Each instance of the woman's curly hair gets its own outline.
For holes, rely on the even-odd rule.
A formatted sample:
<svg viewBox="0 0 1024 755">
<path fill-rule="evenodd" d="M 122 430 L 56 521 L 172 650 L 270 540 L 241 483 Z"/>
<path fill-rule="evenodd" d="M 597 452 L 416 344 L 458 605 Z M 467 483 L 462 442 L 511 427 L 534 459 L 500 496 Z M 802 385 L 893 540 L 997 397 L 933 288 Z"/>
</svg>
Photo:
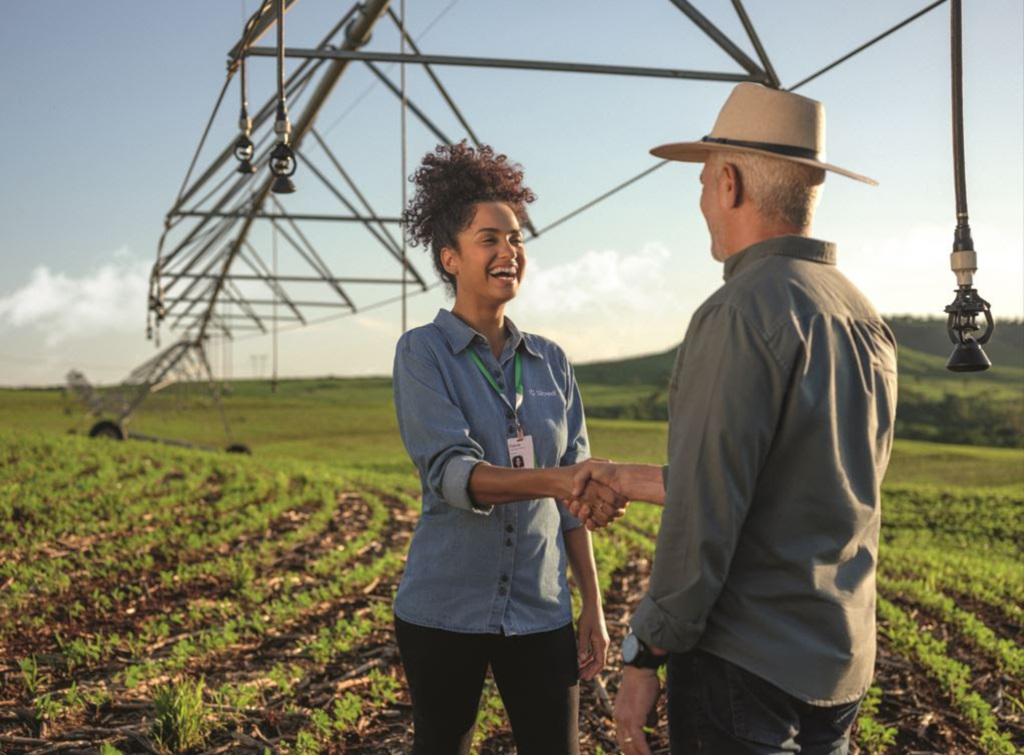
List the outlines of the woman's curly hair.
<svg viewBox="0 0 1024 755">
<path fill-rule="evenodd" d="M 530 189 L 522 185 L 523 171 L 521 166 L 508 160 L 505 155 L 496 155 L 490 146 L 482 145 L 475 149 L 464 140 L 457 144 L 437 146 L 434 151 L 425 155 L 420 166 L 409 179 L 416 185 L 416 192 L 403 213 L 403 218 L 411 244 L 430 250 L 434 267 L 450 294 L 455 292 L 455 279 L 441 265 L 440 251 L 447 246 L 458 250 L 456 235 L 472 222 L 476 204 L 482 202 L 500 202 L 508 204 L 520 219 L 525 218 L 525 205 L 537 198 Z"/>
</svg>

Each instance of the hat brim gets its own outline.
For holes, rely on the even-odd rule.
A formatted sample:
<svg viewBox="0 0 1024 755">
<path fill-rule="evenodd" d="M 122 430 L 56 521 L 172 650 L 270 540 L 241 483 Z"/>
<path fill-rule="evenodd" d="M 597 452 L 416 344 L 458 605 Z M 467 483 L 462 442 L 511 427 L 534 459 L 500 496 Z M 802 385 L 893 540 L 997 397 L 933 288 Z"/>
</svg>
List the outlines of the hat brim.
<svg viewBox="0 0 1024 755">
<path fill-rule="evenodd" d="M 664 144 L 650 150 L 651 155 L 668 160 L 687 162 L 705 162 L 710 153 L 725 152 L 738 152 L 756 154 L 803 164 L 836 173 L 873 186 L 878 186 L 878 181 L 828 163 L 824 163 L 813 159 L 789 156 L 754 148 L 700 141 L 701 142 L 683 142 Z"/>
</svg>

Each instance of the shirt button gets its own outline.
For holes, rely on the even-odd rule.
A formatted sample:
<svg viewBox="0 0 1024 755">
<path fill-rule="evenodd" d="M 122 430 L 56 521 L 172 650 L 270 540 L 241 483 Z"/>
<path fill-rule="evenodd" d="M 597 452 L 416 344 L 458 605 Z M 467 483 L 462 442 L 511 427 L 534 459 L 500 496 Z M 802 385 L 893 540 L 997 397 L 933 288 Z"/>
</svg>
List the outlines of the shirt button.
<svg viewBox="0 0 1024 755">
<path fill-rule="evenodd" d="M 512 533 L 514 530 L 514 526 L 511 524 L 507 524 L 506 529 L 507 532 Z"/>
<path fill-rule="evenodd" d="M 502 582 L 508 582 L 509 578 L 510 577 L 506 574 L 502 574 L 500 579 L 501 579 Z"/>
<path fill-rule="evenodd" d="M 505 542 L 505 545 L 508 546 L 512 546 L 513 544 L 513 542 L 511 538 L 507 538 Z"/>
<path fill-rule="evenodd" d="M 504 587 L 500 587 L 498 593 L 499 591 L 499 595 L 504 596 L 507 594 L 507 589 Z"/>
<path fill-rule="evenodd" d="M 510 434 L 514 434 L 517 432 L 515 426 L 511 425 L 508 426 L 508 431 Z"/>
<path fill-rule="evenodd" d="M 493 372 L 494 377 L 500 380 L 502 378 L 502 374 L 500 370 L 495 369 Z"/>
</svg>

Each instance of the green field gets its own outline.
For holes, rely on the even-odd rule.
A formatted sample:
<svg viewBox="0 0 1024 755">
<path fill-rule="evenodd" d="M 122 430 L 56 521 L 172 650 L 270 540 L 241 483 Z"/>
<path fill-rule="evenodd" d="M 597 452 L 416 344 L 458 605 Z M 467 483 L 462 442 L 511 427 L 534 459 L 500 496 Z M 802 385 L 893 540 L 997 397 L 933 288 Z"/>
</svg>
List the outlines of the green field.
<svg viewBox="0 0 1024 755">
<path fill-rule="evenodd" d="M 951 349 L 943 320 L 917 317 L 887 317 L 899 345 L 900 394 L 896 430 L 897 437 L 938 442 L 1018 448 L 1024 447 L 1024 322 L 1012 320 L 998 324 L 993 338 L 986 346 L 994 367 L 984 372 L 954 374 L 944 369 Z M 667 387 L 675 356 L 675 349 L 663 353 L 612 362 L 579 365 L 576 370 L 592 418 L 667 419 Z"/>
<path fill-rule="evenodd" d="M 407 748 L 410 712 L 390 626 L 390 603 L 418 511 L 418 483 L 398 437 L 388 379 L 284 381 L 274 394 L 266 383 L 234 382 L 223 401 L 235 439 L 253 447 L 252 457 L 176 448 L 150 442 L 90 440 L 84 436 L 93 420 L 59 390 L 0 391 L 0 752 L 141 752 L 397 753 Z M 896 442 L 884 493 L 879 616 L 880 653 L 875 688 L 855 734 L 860 752 L 1015 753 L 1024 745 L 1024 566 L 1024 449 L 945 445 L 902 438 Z M 595 546 L 614 647 L 649 572 L 660 509 L 635 503 L 621 523 L 596 535 Z M 131 431 L 224 448 L 229 440 L 205 391 L 179 386 L 152 397 L 129 425 Z M 661 422 L 594 418 L 588 423 L 595 456 L 658 463 L 664 460 L 667 427 Z M 613 729 L 602 690 L 615 694 L 617 658 L 613 656 L 602 687 L 587 685 L 582 692 L 581 730 L 586 753 L 615 751 Z M 511 753 L 511 739 L 494 689 L 489 686 L 476 733 L 478 753 Z M 592 382 L 581 387 L 588 407 L 645 396 Z M 663 718 L 654 743 L 666 747 Z"/>
</svg>

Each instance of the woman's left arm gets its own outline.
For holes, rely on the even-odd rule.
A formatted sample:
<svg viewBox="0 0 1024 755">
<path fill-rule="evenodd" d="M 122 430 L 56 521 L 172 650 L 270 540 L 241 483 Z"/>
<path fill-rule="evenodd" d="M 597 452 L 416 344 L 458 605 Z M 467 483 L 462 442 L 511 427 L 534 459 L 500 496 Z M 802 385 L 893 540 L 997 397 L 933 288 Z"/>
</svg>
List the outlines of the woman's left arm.
<svg viewBox="0 0 1024 755">
<path fill-rule="evenodd" d="M 604 666 L 609 643 L 590 531 L 566 511 L 563 514 L 563 534 L 567 557 L 573 576 L 581 595 L 582 608 L 577 624 L 577 639 L 581 679 L 593 679 Z M 573 465 L 590 457 L 590 451 L 582 401 L 572 368 L 566 359 L 565 364 L 568 401 L 566 411 L 568 442 L 566 451 L 561 461 L 561 465 Z"/>
<path fill-rule="evenodd" d="M 563 533 L 567 556 L 573 577 L 581 593 L 582 607 L 577 626 L 578 653 L 581 679 L 591 679 L 604 667 L 609 643 L 609 639 L 604 616 L 590 532 L 585 526 L 579 526 Z"/>
</svg>

